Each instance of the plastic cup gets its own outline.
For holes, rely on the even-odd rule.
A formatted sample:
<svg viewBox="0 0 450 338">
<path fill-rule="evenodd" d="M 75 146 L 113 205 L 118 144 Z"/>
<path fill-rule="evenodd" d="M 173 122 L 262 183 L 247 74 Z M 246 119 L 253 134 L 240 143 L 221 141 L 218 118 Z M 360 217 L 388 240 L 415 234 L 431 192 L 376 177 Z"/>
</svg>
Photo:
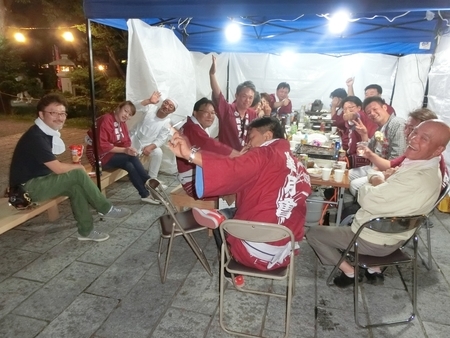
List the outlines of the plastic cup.
<svg viewBox="0 0 450 338">
<path fill-rule="evenodd" d="M 331 129 L 331 133 L 334 134 L 336 133 L 337 129 L 337 127 L 336 126 L 332 126 Z"/>
<path fill-rule="evenodd" d="M 334 181 L 337 182 L 342 182 L 344 176 L 345 170 L 339 169 L 335 169 L 334 172 Z"/>
<path fill-rule="evenodd" d="M 362 141 L 357 143 L 357 155 L 359 156 L 363 156 L 365 152 L 365 148 L 368 146 L 368 142 L 364 141 Z"/>
<path fill-rule="evenodd" d="M 338 161 L 339 169 L 344 170 L 346 169 L 347 163 L 346 161 Z"/>
<path fill-rule="evenodd" d="M 322 180 L 327 181 L 330 179 L 330 175 L 331 175 L 332 168 L 323 168 L 322 171 Z"/>
</svg>

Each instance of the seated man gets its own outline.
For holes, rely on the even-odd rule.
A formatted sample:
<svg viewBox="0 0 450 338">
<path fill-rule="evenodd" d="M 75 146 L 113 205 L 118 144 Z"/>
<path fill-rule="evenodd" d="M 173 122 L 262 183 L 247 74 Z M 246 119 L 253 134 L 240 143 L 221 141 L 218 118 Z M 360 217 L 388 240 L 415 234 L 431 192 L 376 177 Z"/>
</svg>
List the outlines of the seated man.
<svg viewBox="0 0 450 338">
<path fill-rule="evenodd" d="M 212 92 L 212 99 L 214 103 L 215 109 L 219 122 L 219 141 L 239 151 L 243 148 L 247 140 L 247 128 L 250 122 L 256 118 L 256 113 L 251 107 L 256 91 L 255 85 L 250 81 L 246 81 L 238 85 L 236 89 L 235 102 L 230 104 L 225 100 L 215 75 L 216 69 L 216 57 L 212 55 L 212 64 L 209 73 Z"/>
<path fill-rule="evenodd" d="M 376 96 L 381 98 L 382 97 L 382 93 L 383 91 L 381 86 L 377 84 L 371 84 L 367 86 L 366 86 L 364 90 L 365 98 L 372 97 Z M 349 96 L 351 95 L 351 96 L 355 95 L 354 92 L 353 86 L 354 82 L 354 77 L 347 79 L 346 84 L 347 84 Z M 387 104 L 386 103 L 387 111 L 391 116 L 392 114 L 396 115 L 395 111 L 393 107 Z"/>
<path fill-rule="evenodd" d="M 197 153 L 195 148 L 190 148 L 185 139 L 178 132 L 172 138 L 170 147 L 177 157 L 181 157 L 197 165 L 196 174 L 196 190 L 199 197 L 204 197 L 237 193 L 236 204 L 237 209 L 234 218 L 242 220 L 267 222 L 283 225 L 291 229 L 297 241 L 302 241 L 306 210 L 306 199 L 311 191 L 309 177 L 305 169 L 290 152 L 289 142 L 284 139 L 281 125 L 276 118 L 264 117 L 252 122 L 249 126 L 249 150 L 241 156 L 232 158 L 201 150 Z M 227 240 L 234 258 L 243 264 L 263 270 L 268 270 L 287 265 L 290 249 L 289 239 L 267 245 L 262 249 L 260 244 L 256 243 L 243 242 L 229 236 Z M 217 228 L 219 222 L 211 224 L 210 219 L 206 218 L 206 223 L 202 221 L 198 224 Z"/>
<path fill-rule="evenodd" d="M 421 122 L 433 119 L 437 119 L 437 115 L 432 111 L 426 108 L 419 108 L 408 114 L 408 119 L 405 125 L 404 132 L 405 140 L 408 140 L 408 138 L 413 129 L 418 126 Z M 405 155 L 403 155 L 394 159 L 390 160 L 385 159 L 377 155 L 368 148 L 366 147 L 362 147 L 364 152 L 363 156 L 372 162 L 378 170 L 383 171 L 388 171 L 387 175 L 391 172 L 390 169 L 396 169 L 405 159 Z M 447 169 L 444 158 L 441 154 L 440 159 L 440 164 L 439 164 L 443 181 L 442 181 L 444 188 L 448 182 L 448 174 Z"/>
<path fill-rule="evenodd" d="M 333 126 L 336 126 L 339 131 L 339 135 L 341 138 L 341 148 L 347 151 L 349 142 L 348 135 L 347 127 L 344 120 L 343 115 L 343 106 L 342 108 L 343 101 L 347 96 L 347 92 L 342 88 L 338 88 L 331 92 L 330 95 L 331 100 L 332 98 L 330 110 Z"/>
<path fill-rule="evenodd" d="M 343 119 L 345 122 L 345 130 L 347 134 L 348 144 L 347 154 L 350 164 L 350 168 L 358 167 L 369 164 L 368 160 L 357 156 L 357 143 L 361 141 L 361 135 L 359 134 L 354 121 L 356 121 L 363 124 L 367 130 L 367 134 L 370 139 L 373 136 L 378 127 L 373 121 L 369 119 L 365 112 L 362 109 L 362 102 L 357 96 L 348 96 L 342 100 L 343 115 Z"/>
<path fill-rule="evenodd" d="M 272 115 L 278 116 L 280 119 L 291 113 L 292 113 L 292 103 L 289 97 L 290 89 L 290 85 L 285 82 L 281 82 L 277 87 L 276 94 L 270 94 L 270 99 L 269 104 L 272 109 Z M 278 97 L 278 102 L 277 100 Z"/>
<path fill-rule="evenodd" d="M 193 110 L 193 116 L 188 117 L 187 121 L 180 130 L 181 133 L 188 138 L 190 144 L 203 150 L 210 151 L 219 154 L 231 157 L 239 156 L 239 152 L 213 138 L 210 137 L 208 128 L 213 124 L 215 117 L 215 112 L 213 102 L 205 97 L 195 103 Z M 177 157 L 178 178 L 184 189 L 188 195 L 194 198 L 198 198 L 194 188 L 195 186 L 195 165 L 182 158 Z"/>
<path fill-rule="evenodd" d="M 18 142 L 14 151 L 10 169 L 10 186 L 23 185 L 33 201 L 38 202 L 61 196 L 68 196 L 72 207 L 72 211 L 77 222 L 79 240 L 100 241 L 108 240 L 110 235 L 94 230 L 90 206 L 91 206 L 106 217 L 115 218 L 127 217 L 130 213 L 130 209 L 114 207 L 101 193 L 97 187 L 89 177 L 81 164 L 63 163 L 57 160 L 56 156 L 65 151 L 65 146 L 59 131 L 63 126 L 67 116 L 67 101 L 61 94 L 49 94 L 40 99 L 37 105 L 37 116 L 34 126 L 24 133 Z"/>
<path fill-rule="evenodd" d="M 157 179 L 158 173 L 160 169 L 162 161 L 163 153 L 160 147 L 167 142 L 170 136 L 170 120 L 169 115 L 173 113 L 178 106 L 177 102 L 172 98 L 168 98 L 164 100 L 159 108 L 155 104 L 159 102 L 160 92 L 154 92 L 151 97 L 140 102 L 134 102 L 137 112 L 144 114 L 143 120 L 130 129 L 130 136 L 133 148 L 137 149 L 139 154 L 146 156 L 150 160 L 148 171 L 149 178 Z"/>
<path fill-rule="evenodd" d="M 399 156 L 405 151 L 406 146 L 406 142 L 403 131 L 405 123 L 404 119 L 388 114 L 386 105 L 383 99 L 377 96 L 365 98 L 363 105 L 363 109 L 370 119 L 378 125 L 378 129 L 369 140 L 367 128 L 361 123 L 355 120 L 356 129 L 361 136 L 361 141 L 368 141 L 368 147 L 377 154 L 383 158 L 390 160 Z M 362 167 L 349 170 L 350 188 L 350 192 L 355 196 L 359 188 L 367 182 L 367 174 L 372 168 L 371 164 Z"/>
<path fill-rule="evenodd" d="M 450 129 L 444 122 L 437 120 L 427 120 L 414 129 L 409 138 L 408 146 L 404 154 L 406 158 L 396 172 L 386 179 L 379 173 L 369 176 L 368 183 L 360 188 L 358 196 L 358 201 L 362 208 L 357 211 L 351 227 L 311 227 L 306 236 L 308 242 L 324 265 L 333 265 L 337 264 L 341 256 L 339 251 L 346 248 L 360 227 L 366 222 L 376 217 L 410 216 L 429 213 L 439 196 L 442 178 L 439 168 L 440 157 L 450 139 Z M 381 256 L 389 255 L 403 245 L 415 231 L 411 230 L 407 235 L 377 233 L 365 228 L 360 234 L 359 251 L 362 254 Z M 354 268 L 345 260 L 339 267 L 342 273 L 334 279 L 335 286 L 344 287 L 354 284 Z M 365 274 L 369 281 L 374 281 L 383 277 L 380 271 L 368 269 Z"/>
</svg>

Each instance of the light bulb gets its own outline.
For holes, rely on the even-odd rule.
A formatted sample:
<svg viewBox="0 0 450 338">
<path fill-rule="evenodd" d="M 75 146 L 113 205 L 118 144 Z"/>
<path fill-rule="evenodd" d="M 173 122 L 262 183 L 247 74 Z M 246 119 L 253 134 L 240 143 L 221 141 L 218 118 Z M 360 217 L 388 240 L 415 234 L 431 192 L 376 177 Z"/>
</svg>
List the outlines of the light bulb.
<svg viewBox="0 0 450 338">
<path fill-rule="evenodd" d="M 241 36 L 241 30 L 240 26 L 235 23 L 232 22 L 226 27 L 225 32 L 226 37 L 229 42 L 236 42 L 240 40 Z"/>
</svg>

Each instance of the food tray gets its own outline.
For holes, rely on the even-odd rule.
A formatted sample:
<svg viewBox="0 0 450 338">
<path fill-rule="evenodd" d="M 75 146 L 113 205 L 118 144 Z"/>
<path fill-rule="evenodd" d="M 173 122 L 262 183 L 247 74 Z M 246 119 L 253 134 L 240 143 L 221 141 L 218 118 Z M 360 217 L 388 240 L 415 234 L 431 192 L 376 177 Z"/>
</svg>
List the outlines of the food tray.
<svg viewBox="0 0 450 338">
<path fill-rule="evenodd" d="M 311 158 L 328 159 L 333 160 L 335 151 L 334 148 L 324 147 L 315 146 L 306 144 L 300 144 L 296 146 L 295 153 L 297 156 L 301 154 L 306 154 Z"/>
</svg>

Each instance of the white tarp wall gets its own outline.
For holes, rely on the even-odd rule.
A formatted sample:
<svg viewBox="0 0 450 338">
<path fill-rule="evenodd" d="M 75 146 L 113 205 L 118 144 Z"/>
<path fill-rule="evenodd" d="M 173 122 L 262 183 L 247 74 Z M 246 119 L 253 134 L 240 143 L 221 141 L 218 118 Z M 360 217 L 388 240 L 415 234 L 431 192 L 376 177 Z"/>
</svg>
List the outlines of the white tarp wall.
<svg viewBox="0 0 450 338">
<path fill-rule="evenodd" d="M 434 61 L 431 68 L 429 76 L 428 107 L 432 110 L 443 120 L 450 125 L 450 34 L 441 37 L 436 53 Z M 445 156 L 447 167 L 450 167 L 450 147 L 448 146 L 445 153 Z"/>
<path fill-rule="evenodd" d="M 291 87 L 290 97 L 293 103 L 293 109 L 298 110 L 304 105 L 309 105 L 316 99 L 322 100 L 325 109 L 329 109 L 331 101 L 329 94 L 336 88 L 346 88 L 345 80 L 350 77 L 355 77 L 354 89 L 356 96 L 364 100 L 364 87 L 375 82 L 383 87 L 383 97 L 389 104 L 392 96 L 392 104 L 399 116 L 406 118 L 409 112 L 422 106 L 427 76 L 430 69 L 431 55 L 411 55 L 400 57 L 378 54 L 358 54 L 343 56 L 335 56 L 315 54 L 294 54 L 282 56 L 272 54 L 232 53 L 223 53 L 217 56 L 217 68 L 216 75 L 225 97 L 233 101 L 237 85 L 246 80 L 252 80 L 260 92 L 274 93 L 279 82 L 288 82 Z M 204 96 L 210 98 L 209 70 L 211 65 L 211 54 L 206 55 L 198 52 L 189 52 L 181 43 L 172 31 L 164 28 L 151 27 L 139 20 L 129 20 L 129 61 L 127 73 L 127 98 L 132 100 L 147 98 L 155 89 L 163 92 L 163 98 L 171 96 L 179 102 L 180 106 L 170 118 L 175 122 L 191 114 L 194 102 Z M 449 97 L 450 79 L 450 38 L 442 38 L 430 75 L 429 107 L 450 122 L 450 112 L 444 117 L 444 106 L 450 107 Z M 163 172 L 173 172 L 173 159 L 164 164 Z M 213 136 L 217 131 L 217 122 L 213 127 Z"/>
</svg>

